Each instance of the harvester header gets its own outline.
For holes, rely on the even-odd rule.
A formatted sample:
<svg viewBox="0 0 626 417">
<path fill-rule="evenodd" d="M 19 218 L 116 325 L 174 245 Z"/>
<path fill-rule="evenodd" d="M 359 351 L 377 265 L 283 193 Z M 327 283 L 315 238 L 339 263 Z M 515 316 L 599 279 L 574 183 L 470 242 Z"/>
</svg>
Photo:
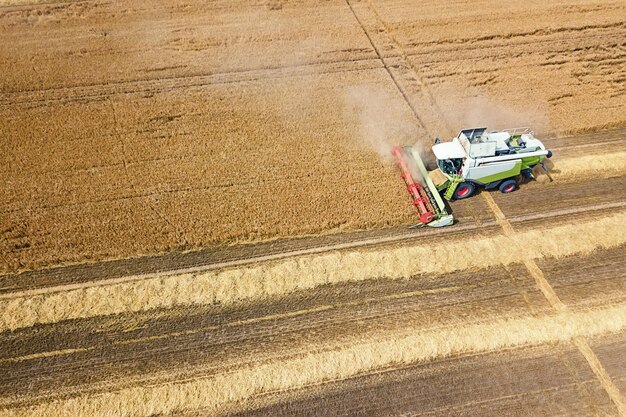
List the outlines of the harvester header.
<svg viewBox="0 0 626 417">
<path fill-rule="evenodd" d="M 453 220 L 453 216 L 447 212 L 446 207 L 423 162 L 417 151 L 413 147 L 407 146 L 397 146 L 392 149 L 392 154 L 395 156 L 397 165 L 401 171 L 401 176 L 404 180 L 406 184 L 408 192 L 419 215 L 420 222 L 414 226 L 427 225 L 433 227 L 439 227 L 452 224 Z"/>
</svg>

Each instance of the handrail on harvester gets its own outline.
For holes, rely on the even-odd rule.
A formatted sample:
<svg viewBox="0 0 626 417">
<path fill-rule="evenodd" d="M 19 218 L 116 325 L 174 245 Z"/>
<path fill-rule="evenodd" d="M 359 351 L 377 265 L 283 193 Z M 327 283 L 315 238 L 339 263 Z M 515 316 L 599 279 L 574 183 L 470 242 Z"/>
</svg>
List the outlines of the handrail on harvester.
<svg viewBox="0 0 626 417">
<path fill-rule="evenodd" d="M 519 127 L 515 128 L 510 128 L 504 129 L 501 131 L 509 133 L 512 136 L 519 134 L 532 134 L 532 131 L 530 127 Z"/>
</svg>

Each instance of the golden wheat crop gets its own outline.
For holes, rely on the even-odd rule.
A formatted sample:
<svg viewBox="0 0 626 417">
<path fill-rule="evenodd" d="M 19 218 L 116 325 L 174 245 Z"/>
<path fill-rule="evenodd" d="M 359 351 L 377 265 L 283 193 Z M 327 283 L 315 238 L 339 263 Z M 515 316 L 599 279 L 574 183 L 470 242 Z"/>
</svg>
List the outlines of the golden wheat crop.
<svg viewBox="0 0 626 417">
<path fill-rule="evenodd" d="M 148 14 L 140 1 L 131 5 L 72 2 L 14 7 L 0 15 L 0 101 L 0 167 L 0 272 L 205 247 L 220 243 L 251 241 L 409 223 L 414 217 L 395 170 L 380 159 L 394 143 L 430 143 L 433 135 L 447 136 L 474 123 L 497 128 L 526 123 L 540 131 L 565 132 L 624 126 L 626 118 L 622 68 L 623 4 L 582 5 L 538 4 L 528 11 L 516 3 L 502 3 L 485 8 L 464 1 L 449 9 L 424 3 L 417 14 L 410 2 L 394 2 L 394 7 L 367 1 L 356 8 L 367 17 L 371 41 L 384 53 L 398 57 L 400 64 L 387 66 L 402 92 L 397 87 L 346 3 L 280 2 L 281 11 L 264 1 L 254 8 L 211 2 L 196 5 L 191 18 L 178 3 L 153 5 Z M 427 124 L 449 126 L 449 133 Z M 457 30 L 459 18 L 465 23 L 462 31 Z M 17 4 L 20 0 L 5 0 L 3 4 Z"/>
<path fill-rule="evenodd" d="M 614 232 L 626 229 L 626 213 L 619 213 L 582 223 L 530 230 L 510 236 L 499 235 L 486 238 L 466 238 L 457 241 L 378 250 L 339 252 L 294 258 L 225 270 L 152 277 L 135 281 L 4 299 L 0 300 L 0 331 L 63 320 L 194 304 L 229 304 L 241 301 L 282 295 L 323 285 L 371 279 L 394 279 L 422 274 L 437 274 L 473 268 L 484 268 L 495 265 L 507 264 L 545 257 L 558 257 L 589 253 L 597 249 L 614 247 L 626 243 L 626 234 Z M 532 246 L 526 242 L 535 242 Z"/>
<path fill-rule="evenodd" d="M 583 176 L 588 176 L 604 178 L 609 177 L 626 175 L 626 152 L 622 151 L 605 154 L 589 155 L 558 159 L 554 162 L 554 169 L 551 173 L 555 179 L 560 182 L 571 181 L 579 181 Z"/>
<path fill-rule="evenodd" d="M 458 354 L 481 352 L 521 346 L 565 342 L 577 337 L 590 337 L 623 330 L 626 326 L 626 305 L 617 305 L 607 308 L 578 312 L 566 312 L 549 316 L 517 318 L 486 323 L 465 325 L 461 323 L 447 328 L 415 334 L 409 329 L 401 334 L 372 336 L 356 344 L 335 350 L 312 353 L 304 356 L 237 369 L 231 372 L 202 379 L 159 385 L 133 387 L 100 394 L 89 394 L 67 399 L 62 399 L 29 407 L 1 410 L 0 417 L 45 417 L 78 416 L 106 417 L 145 416 L 156 414 L 167 414 L 182 410 L 202 409 L 210 416 L 232 402 L 241 401 L 259 394 L 293 389 L 326 381 L 342 379 L 392 366 L 400 366 Z"/>
</svg>

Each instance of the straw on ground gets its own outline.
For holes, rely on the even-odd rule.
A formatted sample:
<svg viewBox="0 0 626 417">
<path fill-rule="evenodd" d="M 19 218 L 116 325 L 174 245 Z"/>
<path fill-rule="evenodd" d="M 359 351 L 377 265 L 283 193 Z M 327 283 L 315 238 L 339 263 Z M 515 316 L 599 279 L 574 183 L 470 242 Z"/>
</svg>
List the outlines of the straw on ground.
<svg viewBox="0 0 626 417">
<path fill-rule="evenodd" d="M 5 299 L 0 301 L 0 331 L 31 326 L 38 323 L 52 323 L 64 320 L 189 305 L 230 304 L 243 301 L 283 295 L 324 285 L 375 279 L 396 279 L 424 274 L 438 274 L 473 268 L 484 268 L 500 264 L 505 265 L 549 256 L 556 257 L 589 253 L 597 249 L 615 247 L 626 243 L 626 235 L 615 231 L 626 229 L 626 211 L 587 222 L 526 231 L 512 236 L 497 235 L 485 238 L 471 238 L 445 243 L 365 251 L 340 252 L 282 260 L 251 266 L 193 274 L 158 276 L 136 281 Z"/>
<path fill-rule="evenodd" d="M 201 409 L 208 415 L 218 412 L 233 402 L 242 401 L 263 393 L 292 389 L 326 381 L 342 379 L 377 370 L 406 365 L 448 356 L 474 352 L 483 352 L 515 347 L 563 342 L 579 337 L 589 337 L 622 331 L 626 326 L 626 303 L 606 308 L 573 313 L 567 312 L 540 317 L 527 317 L 477 324 L 455 326 L 416 334 L 408 329 L 401 334 L 378 335 L 356 344 L 335 350 L 321 351 L 303 356 L 238 369 L 231 372 L 185 382 L 123 389 L 119 391 L 80 396 L 68 399 L 62 399 L 29 407 L 1 410 L 0 417 L 50 417 L 87 415 L 97 417 L 147 416 L 161 413 L 165 414 L 188 409 Z"/>
</svg>

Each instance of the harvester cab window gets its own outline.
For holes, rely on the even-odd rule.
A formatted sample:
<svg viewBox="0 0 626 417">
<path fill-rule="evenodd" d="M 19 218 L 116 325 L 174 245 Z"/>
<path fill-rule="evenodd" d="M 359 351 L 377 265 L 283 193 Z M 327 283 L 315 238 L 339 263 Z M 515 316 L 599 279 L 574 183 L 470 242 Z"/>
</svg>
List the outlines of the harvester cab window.
<svg viewBox="0 0 626 417">
<path fill-rule="evenodd" d="M 463 159 L 446 159 L 444 160 L 437 160 L 437 164 L 440 170 L 445 173 L 449 175 L 453 175 L 458 174 L 461 168 L 463 163 Z"/>
</svg>

